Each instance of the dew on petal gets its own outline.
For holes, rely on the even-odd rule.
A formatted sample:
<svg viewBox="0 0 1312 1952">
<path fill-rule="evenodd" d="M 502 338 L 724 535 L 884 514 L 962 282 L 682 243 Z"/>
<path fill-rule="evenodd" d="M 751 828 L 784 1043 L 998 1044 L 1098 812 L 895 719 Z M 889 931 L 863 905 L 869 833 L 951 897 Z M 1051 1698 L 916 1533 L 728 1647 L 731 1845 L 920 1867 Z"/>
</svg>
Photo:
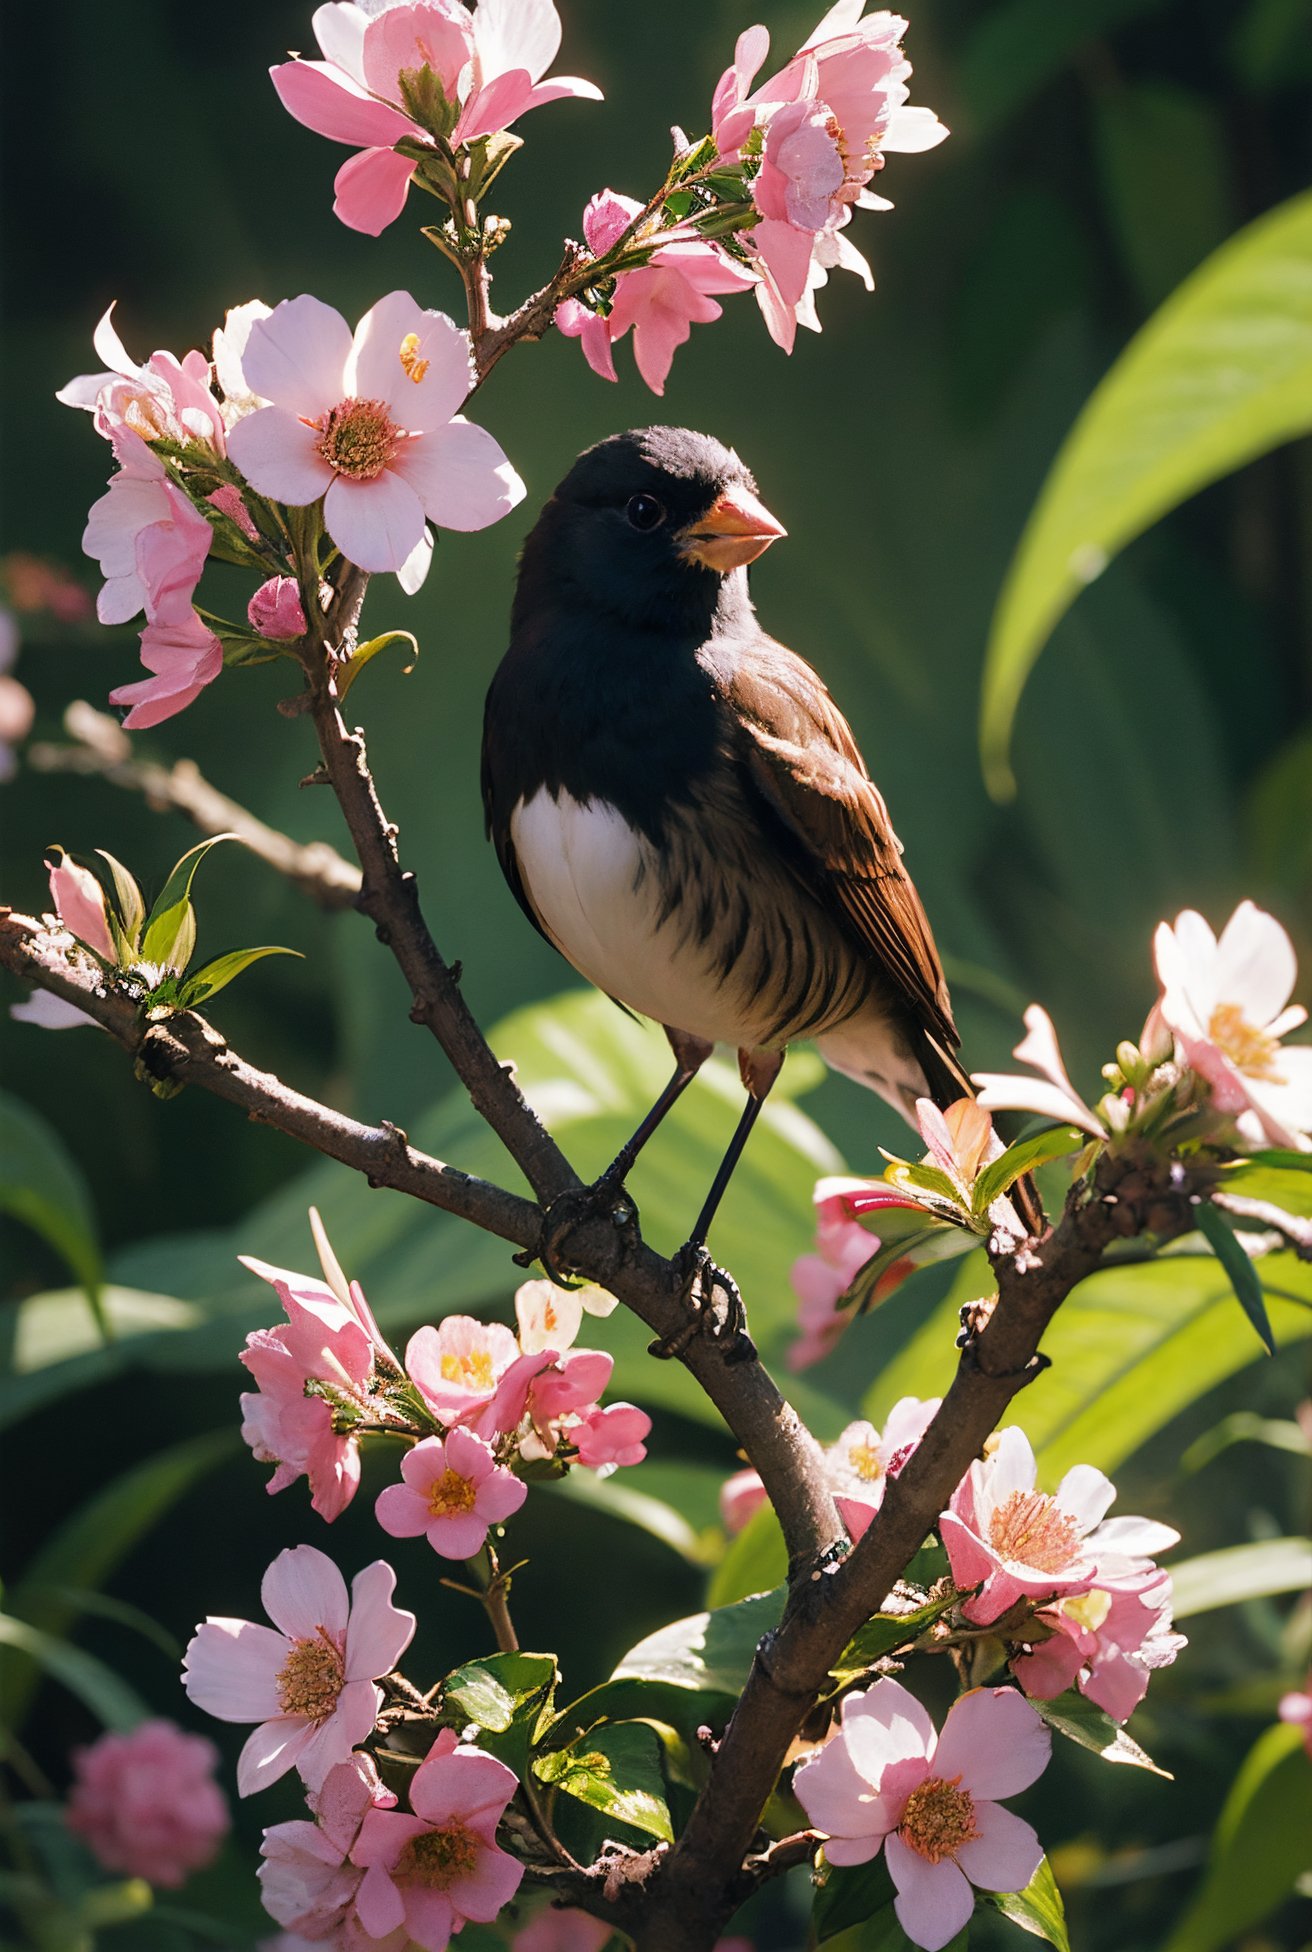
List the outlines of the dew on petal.
<svg viewBox="0 0 1312 1952">
<path fill-rule="evenodd" d="M 993 1511 L 989 1526 L 990 1543 L 1001 1558 L 1047 1573 L 1059 1573 L 1078 1555 L 1079 1533 L 1075 1521 L 1062 1511 L 1055 1498 L 1043 1493 L 1016 1489 Z"/>
<path fill-rule="evenodd" d="M 933 1865 L 953 1856 L 962 1846 L 980 1838 L 974 1801 L 969 1793 L 959 1787 L 960 1776 L 948 1778 L 930 1778 L 917 1787 L 907 1799 L 898 1833 L 904 1843 Z"/>
</svg>

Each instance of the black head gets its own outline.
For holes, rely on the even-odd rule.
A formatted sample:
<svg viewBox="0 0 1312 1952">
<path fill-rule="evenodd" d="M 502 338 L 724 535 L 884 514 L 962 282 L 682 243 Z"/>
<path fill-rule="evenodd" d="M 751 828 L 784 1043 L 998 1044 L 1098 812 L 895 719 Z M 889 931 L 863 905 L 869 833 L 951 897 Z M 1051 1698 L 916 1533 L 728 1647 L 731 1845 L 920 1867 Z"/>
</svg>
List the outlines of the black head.
<svg viewBox="0 0 1312 1952">
<path fill-rule="evenodd" d="M 737 455 L 709 436 L 685 429 L 652 426 L 611 437 L 581 454 L 546 506 L 524 547 L 514 618 L 516 628 L 537 609 L 562 602 L 604 614 L 637 628 L 708 628 L 717 611 L 747 604 L 744 568 L 785 531 L 756 498 L 754 480 Z"/>
</svg>

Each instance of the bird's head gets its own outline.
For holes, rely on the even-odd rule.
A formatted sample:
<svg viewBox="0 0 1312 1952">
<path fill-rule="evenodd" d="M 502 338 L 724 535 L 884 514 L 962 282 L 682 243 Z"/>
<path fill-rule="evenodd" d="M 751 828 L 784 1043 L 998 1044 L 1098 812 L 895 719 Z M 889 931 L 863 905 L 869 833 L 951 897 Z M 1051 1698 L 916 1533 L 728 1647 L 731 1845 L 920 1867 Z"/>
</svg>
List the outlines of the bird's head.
<svg viewBox="0 0 1312 1952">
<path fill-rule="evenodd" d="M 654 427 L 613 436 L 582 453 L 550 499 L 525 545 L 516 614 L 541 604 L 544 588 L 638 626 L 706 626 L 727 600 L 746 601 L 744 569 L 786 531 L 757 498 L 753 477 L 735 454 L 711 437 L 686 429 Z"/>
</svg>

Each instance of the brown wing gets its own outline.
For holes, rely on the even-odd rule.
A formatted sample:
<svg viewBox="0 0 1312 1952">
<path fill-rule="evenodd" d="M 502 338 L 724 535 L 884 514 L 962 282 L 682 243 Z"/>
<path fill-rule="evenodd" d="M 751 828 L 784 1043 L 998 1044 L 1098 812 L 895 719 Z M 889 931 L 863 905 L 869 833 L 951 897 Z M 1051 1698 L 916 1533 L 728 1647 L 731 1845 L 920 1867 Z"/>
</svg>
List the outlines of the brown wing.
<svg viewBox="0 0 1312 1952">
<path fill-rule="evenodd" d="M 902 864 L 900 847 L 881 794 L 871 781 L 849 726 L 813 669 L 785 647 L 762 639 L 724 675 L 727 696 L 742 729 L 742 750 L 751 779 L 801 847 L 804 878 L 875 959 L 919 1026 L 951 1051 L 959 1042 L 940 960 L 922 903 Z"/>
</svg>

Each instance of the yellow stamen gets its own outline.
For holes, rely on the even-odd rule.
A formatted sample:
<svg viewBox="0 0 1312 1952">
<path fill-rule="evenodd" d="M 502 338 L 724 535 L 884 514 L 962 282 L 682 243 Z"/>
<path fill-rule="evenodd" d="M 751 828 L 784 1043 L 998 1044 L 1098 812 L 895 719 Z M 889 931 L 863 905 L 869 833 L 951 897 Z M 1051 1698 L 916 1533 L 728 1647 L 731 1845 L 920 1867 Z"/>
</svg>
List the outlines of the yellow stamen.
<svg viewBox="0 0 1312 1952">
<path fill-rule="evenodd" d="M 1053 1497 L 1035 1491 L 1025 1492 L 1017 1489 L 995 1510 L 989 1524 L 990 1542 L 1001 1558 L 1047 1573 L 1056 1573 L 1067 1567 L 1078 1552 L 1079 1534 L 1075 1521 L 1060 1509 Z"/>
<path fill-rule="evenodd" d="M 939 1863 L 982 1834 L 976 1824 L 975 1806 L 971 1795 L 959 1787 L 960 1775 L 948 1779 L 930 1778 L 913 1791 L 907 1800 L 898 1834 L 907 1845 L 932 1864 Z"/>
<path fill-rule="evenodd" d="M 1278 1041 L 1248 1021 L 1237 1003 L 1221 1003 L 1214 1009 L 1208 1024 L 1208 1039 L 1245 1075 L 1269 1083 L 1286 1082 L 1277 1064 L 1280 1047 Z"/>
<path fill-rule="evenodd" d="M 467 1513 L 473 1509 L 476 1498 L 476 1489 L 472 1482 L 448 1467 L 439 1479 L 435 1480 L 428 1494 L 429 1511 L 435 1517 L 443 1517 Z"/>
<path fill-rule="evenodd" d="M 417 356 L 420 343 L 419 334 L 411 332 L 402 340 L 399 352 L 400 362 L 408 378 L 415 384 L 421 383 L 430 367 L 430 359 Z"/>
<path fill-rule="evenodd" d="M 313 1639 L 297 1639 L 276 1679 L 280 1705 L 284 1713 L 304 1716 L 317 1723 L 324 1721 L 334 1712 L 345 1681 L 343 1655 L 324 1627 L 319 1626 Z"/>
</svg>

